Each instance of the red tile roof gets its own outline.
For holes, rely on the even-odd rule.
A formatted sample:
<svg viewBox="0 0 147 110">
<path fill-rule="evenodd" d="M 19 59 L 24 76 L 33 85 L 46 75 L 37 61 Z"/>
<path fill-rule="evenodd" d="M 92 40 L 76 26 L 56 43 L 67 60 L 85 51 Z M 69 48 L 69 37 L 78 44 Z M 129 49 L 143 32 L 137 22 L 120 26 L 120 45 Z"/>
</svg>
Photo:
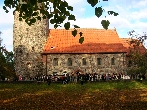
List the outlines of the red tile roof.
<svg viewBox="0 0 147 110">
<path fill-rule="evenodd" d="M 126 46 L 127 50 L 127 54 L 128 54 L 132 51 L 134 51 L 133 43 L 132 45 L 130 45 L 130 41 L 132 41 L 132 39 L 130 38 L 121 38 L 122 42 L 125 48 Z M 147 50 L 146 49 L 141 43 L 139 46 L 136 46 L 136 50 L 143 54 L 146 53 Z M 137 40 L 137 39 L 136 38 L 136 40 Z"/>
<path fill-rule="evenodd" d="M 126 48 L 123 46 L 122 41 L 119 37 L 116 31 L 117 30 L 111 29 L 106 30 L 102 29 L 89 29 L 91 28 L 85 29 L 80 29 L 82 28 L 76 30 L 78 30 L 78 33 L 76 37 L 72 36 L 72 33 L 73 29 L 66 30 L 64 29 L 50 29 L 49 32 L 50 33 L 47 41 L 44 47 L 44 51 L 43 52 L 44 54 L 53 53 L 103 53 L 120 52 L 126 52 Z M 81 32 L 83 33 L 84 41 L 81 45 L 79 42 L 79 38 L 80 38 L 79 32 Z"/>
</svg>

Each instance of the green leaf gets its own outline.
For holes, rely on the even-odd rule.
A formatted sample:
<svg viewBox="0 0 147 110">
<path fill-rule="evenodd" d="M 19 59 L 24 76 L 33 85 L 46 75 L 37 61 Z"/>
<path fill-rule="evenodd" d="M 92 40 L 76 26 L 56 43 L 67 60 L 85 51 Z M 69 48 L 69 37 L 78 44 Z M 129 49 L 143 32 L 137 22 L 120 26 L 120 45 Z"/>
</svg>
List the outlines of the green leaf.
<svg viewBox="0 0 147 110">
<path fill-rule="evenodd" d="M 80 38 L 83 34 L 82 32 L 78 33 L 80 34 Z"/>
<path fill-rule="evenodd" d="M 22 21 L 22 18 L 19 18 L 19 21 Z"/>
<path fill-rule="evenodd" d="M 4 12 L 8 13 L 10 11 L 7 10 Z"/>
<path fill-rule="evenodd" d="M 88 3 L 91 4 L 92 8 L 93 7 L 98 3 L 98 0 L 87 0 Z"/>
<path fill-rule="evenodd" d="M 102 20 L 101 23 L 103 27 L 103 28 L 107 30 L 110 23 L 108 20 Z"/>
<path fill-rule="evenodd" d="M 68 30 L 70 27 L 70 22 L 68 22 L 64 24 L 65 29 Z"/>
<path fill-rule="evenodd" d="M 41 21 L 41 17 L 39 16 L 36 18 Z"/>
<path fill-rule="evenodd" d="M 119 14 L 113 11 L 108 11 L 108 14 L 111 15 L 117 16 Z"/>
<path fill-rule="evenodd" d="M 54 12 L 56 14 L 58 14 L 60 11 L 57 9 L 55 9 Z"/>
<path fill-rule="evenodd" d="M 95 10 L 95 15 L 99 18 L 102 14 L 103 10 L 102 7 L 96 7 Z"/>
<path fill-rule="evenodd" d="M 73 7 L 72 6 L 68 6 L 67 9 L 73 11 Z"/>
<path fill-rule="evenodd" d="M 74 15 L 70 14 L 72 15 L 69 15 L 68 20 L 76 20 Z"/>
<path fill-rule="evenodd" d="M 31 5 L 33 5 L 37 4 L 37 0 L 30 0 Z"/>
<path fill-rule="evenodd" d="M 66 11 L 66 7 L 65 7 L 61 5 L 59 6 L 58 7 L 59 11 L 63 13 L 67 12 Z M 58 11 L 58 13 L 59 13 L 59 12 Z"/>
<path fill-rule="evenodd" d="M 19 17 L 22 17 L 22 14 L 20 12 Z"/>
<path fill-rule="evenodd" d="M 51 3 L 54 3 L 55 0 L 50 0 Z"/>
<path fill-rule="evenodd" d="M 37 16 L 38 14 L 38 12 L 35 12 L 31 15 L 33 16 Z"/>
<path fill-rule="evenodd" d="M 56 23 L 54 26 L 55 30 L 58 26 Z"/>
<path fill-rule="evenodd" d="M 36 19 L 34 18 L 30 20 L 30 24 L 31 22 L 32 24 L 36 22 Z"/>
<path fill-rule="evenodd" d="M 49 19 L 53 17 L 53 14 L 49 14 L 47 15 L 48 19 Z"/>
<path fill-rule="evenodd" d="M 55 22 L 54 18 L 53 20 L 52 18 L 50 21 L 51 24 L 54 24 Z"/>
<path fill-rule="evenodd" d="M 5 6 L 2 7 L 4 8 L 2 9 L 7 10 Z"/>
<path fill-rule="evenodd" d="M 111 15 L 115 12 L 112 11 L 108 11 L 108 14 Z"/>
<path fill-rule="evenodd" d="M 74 28 L 81 28 L 79 26 L 75 25 L 74 24 Z"/>
<path fill-rule="evenodd" d="M 47 0 L 46 5 L 49 5 L 49 2 Z"/>
<path fill-rule="evenodd" d="M 63 13 L 67 16 L 70 16 L 70 12 L 68 11 L 67 11 Z"/>
<path fill-rule="evenodd" d="M 44 19 L 48 18 L 44 15 L 43 18 Z"/>
<path fill-rule="evenodd" d="M 68 3 L 64 0 L 65 1 L 61 4 L 65 7 L 68 7 Z"/>
<path fill-rule="evenodd" d="M 114 13 L 114 16 L 120 15 L 118 13 Z"/>
<path fill-rule="evenodd" d="M 84 37 L 80 37 L 79 42 L 80 43 L 82 44 L 84 40 Z"/>
<path fill-rule="evenodd" d="M 72 30 L 72 35 L 75 37 L 77 35 L 77 31 L 76 28 L 73 32 Z"/>
</svg>

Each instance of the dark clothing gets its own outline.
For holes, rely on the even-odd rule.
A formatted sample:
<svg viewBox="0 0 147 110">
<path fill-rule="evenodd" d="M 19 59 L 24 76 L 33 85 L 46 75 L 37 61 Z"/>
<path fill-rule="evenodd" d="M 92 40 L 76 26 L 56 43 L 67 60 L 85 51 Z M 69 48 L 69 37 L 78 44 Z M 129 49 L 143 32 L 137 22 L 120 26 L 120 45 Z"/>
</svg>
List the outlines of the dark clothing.
<svg viewBox="0 0 147 110">
<path fill-rule="evenodd" d="M 81 85 L 83 85 L 84 79 L 84 77 L 82 76 L 80 77 Z"/>
<path fill-rule="evenodd" d="M 48 85 L 52 84 L 51 83 L 51 79 L 50 76 L 47 80 Z"/>
</svg>

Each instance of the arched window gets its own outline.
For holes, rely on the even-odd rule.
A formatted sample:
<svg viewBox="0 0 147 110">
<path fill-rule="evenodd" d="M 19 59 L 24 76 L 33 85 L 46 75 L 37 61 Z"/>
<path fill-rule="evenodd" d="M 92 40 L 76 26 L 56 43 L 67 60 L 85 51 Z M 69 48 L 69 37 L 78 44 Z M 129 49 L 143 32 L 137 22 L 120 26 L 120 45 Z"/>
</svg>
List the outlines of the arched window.
<svg viewBox="0 0 147 110">
<path fill-rule="evenodd" d="M 132 63 L 132 61 L 130 59 L 128 62 L 128 67 L 131 67 Z"/>
<path fill-rule="evenodd" d="M 82 65 L 86 65 L 86 58 L 83 58 L 82 61 Z"/>
<path fill-rule="evenodd" d="M 35 49 L 36 48 L 32 47 L 32 51 L 35 51 Z"/>
<path fill-rule="evenodd" d="M 67 61 L 68 66 L 72 66 L 72 59 L 70 58 L 68 58 L 68 63 Z"/>
<path fill-rule="evenodd" d="M 101 58 L 97 58 L 97 65 L 101 65 Z"/>
<path fill-rule="evenodd" d="M 58 58 L 54 58 L 53 61 L 53 66 L 58 66 Z"/>
<path fill-rule="evenodd" d="M 113 58 L 115 57 L 111 58 L 111 65 L 115 65 L 115 58 Z"/>
</svg>

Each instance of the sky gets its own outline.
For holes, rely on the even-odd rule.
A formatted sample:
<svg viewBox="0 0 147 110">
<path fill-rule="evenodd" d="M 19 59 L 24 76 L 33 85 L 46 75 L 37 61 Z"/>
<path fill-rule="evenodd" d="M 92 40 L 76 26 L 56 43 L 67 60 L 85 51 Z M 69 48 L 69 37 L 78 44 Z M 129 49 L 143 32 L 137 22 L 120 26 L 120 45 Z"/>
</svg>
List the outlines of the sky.
<svg viewBox="0 0 147 110">
<path fill-rule="evenodd" d="M 91 5 L 87 3 L 87 0 L 66 0 L 69 4 L 69 5 L 73 6 L 73 12 L 70 13 L 73 13 L 75 15 L 76 19 L 76 21 L 70 23 L 73 24 L 80 26 L 82 28 L 94 28 L 103 29 L 102 25 L 101 24 L 101 20 L 109 20 L 110 22 L 109 29 L 114 29 L 115 27 L 120 38 L 128 38 L 130 37 L 128 34 L 129 31 L 135 30 L 135 32 L 139 34 L 144 35 L 143 31 L 144 32 L 147 32 L 147 7 L 146 9 L 147 4 L 147 0 L 114 0 L 102 1 L 102 0 L 94 7 L 91 7 Z M 14 19 L 13 21 L 14 16 L 13 15 L 13 10 L 15 9 L 11 9 L 10 8 L 9 13 L 5 13 L 4 9 L 3 11 L 4 0 L 0 0 L 0 30 L 2 33 L 0 36 L 3 40 L 2 46 L 3 45 L 5 45 L 8 50 L 9 51 L 13 51 L 13 27 Z M 99 7 L 102 6 L 103 9 L 104 7 L 105 12 L 102 14 L 104 15 L 99 18 L 98 19 L 95 15 L 95 7 Z M 107 11 L 114 11 L 118 13 L 120 14 L 117 16 L 109 15 L 108 16 Z M 53 25 L 49 25 L 49 28 L 52 29 L 53 27 Z M 145 43 L 146 48 L 147 47 L 147 43 Z M 106 15 L 106 19 L 105 17 Z"/>
</svg>

